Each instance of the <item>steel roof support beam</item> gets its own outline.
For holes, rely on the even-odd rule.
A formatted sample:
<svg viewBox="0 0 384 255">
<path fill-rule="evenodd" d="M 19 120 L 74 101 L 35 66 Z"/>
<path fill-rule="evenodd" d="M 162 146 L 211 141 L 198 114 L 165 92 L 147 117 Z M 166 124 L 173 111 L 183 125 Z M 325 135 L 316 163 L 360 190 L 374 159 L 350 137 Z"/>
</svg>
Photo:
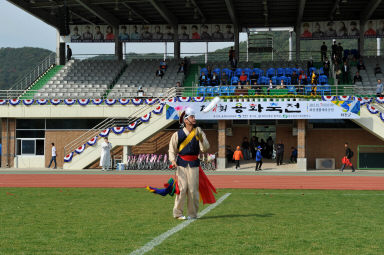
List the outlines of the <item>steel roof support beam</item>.
<svg viewBox="0 0 384 255">
<path fill-rule="evenodd" d="M 122 4 L 126 7 L 136 16 L 143 20 L 145 23 L 150 24 L 150 23 L 147 18 L 146 18 L 135 10 L 129 5 L 127 3 L 123 2 Z"/>
<path fill-rule="evenodd" d="M 172 25 L 175 29 L 177 27 L 178 21 L 176 16 L 167 9 L 165 5 L 161 2 L 157 0 L 148 0 L 152 5 L 158 12 L 168 24 Z"/>
<path fill-rule="evenodd" d="M 76 0 L 78 3 L 91 13 L 98 17 L 101 20 L 107 24 L 108 24 L 114 27 L 118 27 L 119 25 L 119 20 L 114 16 L 98 6 L 92 5 L 91 6 L 91 1 L 87 0 Z"/>
<path fill-rule="evenodd" d="M 206 18 L 204 14 L 201 10 L 199 6 L 197 4 L 195 0 L 191 0 L 191 2 L 195 7 L 199 13 L 202 18 L 203 23 L 207 22 L 206 21 Z"/>
<path fill-rule="evenodd" d="M 296 21 L 296 26 L 300 26 L 302 21 L 304 11 L 306 2 L 306 0 L 300 0 L 298 8 L 297 20 Z"/>
<path fill-rule="evenodd" d="M 339 5 L 339 0 L 335 0 L 330 13 L 329 16 L 330 19 L 333 20 L 334 14 L 336 10 Z"/>
<path fill-rule="evenodd" d="M 28 2 L 20 0 L 8 0 L 8 2 L 12 3 L 26 12 L 37 18 L 50 25 L 56 28 L 58 27 L 57 20 L 56 16 L 53 16 L 51 15 L 47 12 L 46 11 L 33 8 L 33 5 L 28 3 Z"/>
<path fill-rule="evenodd" d="M 238 27 L 239 23 L 238 24 L 237 14 L 236 16 L 233 0 L 225 0 L 225 3 L 227 7 L 228 12 L 233 24 L 234 24 L 234 26 Z"/>
<path fill-rule="evenodd" d="M 383 1 L 381 0 L 370 0 L 368 4 L 366 5 L 365 9 L 361 12 L 360 19 L 363 24 L 365 24 L 371 17 L 374 12 L 380 4 Z"/>
</svg>

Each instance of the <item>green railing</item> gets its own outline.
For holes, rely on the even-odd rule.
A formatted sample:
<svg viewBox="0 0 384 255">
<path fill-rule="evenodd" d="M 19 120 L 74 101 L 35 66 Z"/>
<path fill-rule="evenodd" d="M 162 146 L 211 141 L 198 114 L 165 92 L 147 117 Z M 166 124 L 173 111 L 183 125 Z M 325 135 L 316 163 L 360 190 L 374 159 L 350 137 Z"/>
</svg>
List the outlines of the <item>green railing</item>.
<svg viewBox="0 0 384 255">
<path fill-rule="evenodd" d="M 384 170 L 384 145 L 358 145 L 358 169 L 365 170 Z"/>
</svg>

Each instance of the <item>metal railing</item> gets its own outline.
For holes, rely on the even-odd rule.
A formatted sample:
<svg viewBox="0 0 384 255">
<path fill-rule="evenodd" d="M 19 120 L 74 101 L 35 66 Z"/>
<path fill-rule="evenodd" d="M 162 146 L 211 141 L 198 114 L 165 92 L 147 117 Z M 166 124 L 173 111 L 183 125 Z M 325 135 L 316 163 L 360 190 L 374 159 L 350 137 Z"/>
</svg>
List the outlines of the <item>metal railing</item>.
<svg viewBox="0 0 384 255">
<path fill-rule="evenodd" d="M 23 77 L 16 82 L 15 83 L 10 89 L 11 90 L 25 90 L 28 88 L 45 73 L 48 69 L 54 65 L 55 65 L 56 53 L 51 53 L 38 64 L 28 73 Z"/>
<path fill-rule="evenodd" d="M 103 130 L 114 127 L 126 126 L 137 121 L 139 126 L 141 123 L 139 119 L 149 112 L 150 109 L 152 109 L 160 104 L 160 97 L 158 97 L 156 103 L 152 105 L 146 105 L 140 108 L 132 115 L 125 118 L 107 118 L 92 128 L 75 139 L 71 141 L 71 142 L 64 146 L 64 155 L 66 155 L 85 143 L 90 140 L 97 135 Z M 166 99 L 172 98 L 176 96 L 176 88 L 170 88 L 166 94 Z"/>
</svg>

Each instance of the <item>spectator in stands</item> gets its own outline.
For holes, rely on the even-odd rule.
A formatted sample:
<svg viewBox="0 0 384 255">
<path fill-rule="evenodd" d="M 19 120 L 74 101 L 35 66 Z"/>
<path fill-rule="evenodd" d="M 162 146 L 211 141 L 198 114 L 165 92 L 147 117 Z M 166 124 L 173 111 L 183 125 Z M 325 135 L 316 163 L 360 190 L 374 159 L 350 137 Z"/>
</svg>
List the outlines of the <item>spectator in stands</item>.
<svg viewBox="0 0 384 255">
<path fill-rule="evenodd" d="M 203 86 L 207 84 L 208 80 L 208 77 L 207 76 L 203 71 L 200 76 L 199 81 L 200 86 Z"/>
<path fill-rule="evenodd" d="M 321 30 L 320 24 L 317 21 L 314 26 L 314 30 L 312 34 L 312 38 L 313 37 L 317 38 L 322 37 L 324 36 L 324 32 L 322 31 Z"/>
<path fill-rule="evenodd" d="M 250 74 L 250 80 L 251 84 L 255 84 L 253 83 L 258 80 L 258 75 L 255 74 L 255 72 L 252 72 L 251 76 Z"/>
<path fill-rule="evenodd" d="M 378 79 L 377 84 L 376 93 L 377 97 L 379 97 L 383 96 L 383 88 L 384 88 L 383 84 L 382 84 L 380 79 Z"/>
<path fill-rule="evenodd" d="M 151 40 L 153 35 L 152 34 L 149 30 L 150 27 L 147 25 L 146 25 L 142 26 L 142 28 L 141 39 L 146 40 Z"/>
<path fill-rule="evenodd" d="M 358 66 L 356 66 L 359 71 L 362 70 L 366 70 L 366 68 L 362 60 L 360 59 L 357 65 Z"/>
<path fill-rule="evenodd" d="M 183 60 L 179 65 L 179 67 L 177 73 L 185 73 L 185 63 Z"/>
<path fill-rule="evenodd" d="M 240 148 L 240 146 L 237 146 L 236 150 L 233 155 L 233 159 L 234 159 L 236 163 L 236 168 L 235 166 L 236 171 L 238 169 L 240 169 L 240 160 L 243 159 L 244 159 L 243 153 L 242 152 Z"/>
<path fill-rule="evenodd" d="M 93 35 L 90 31 L 90 27 L 88 24 L 86 27 L 86 30 L 83 34 L 83 40 L 91 40 L 93 39 Z"/>
<path fill-rule="evenodd" d="M 249 138 L 245 137 L 243 138 L 243 142 L 241 146 L 243 150 L 244 160 L 249 160 L 250 157 L 249 157 L 250 152 L 249 147 L 250 149 L 250 143 L 249 145 L 248 139 Z"/>
<path fill-rule="evenodd" d="M 337 36 L 344 37 L 342 36 L 347 36 L 348 34 L 347 28 L 346 27 L 345 22 L 341 21 L 339 23 L 339 27 L 337 32 Z"/>
<path fill-rule="evenodd" d="M 164 72 L 160 66 L 156 72 L 156 76 L 161 78 L 161 80 L 164 75 Z"/>
<path fill-rule="evenodd" d="M 69 45 L 67 45 L 67 61 L 71 60 L 72 56 L 72 51 Z"/>
<path fill-rule="evenodd" d="M 334 41 L 332 47 L 332 59 L 335 60 L 336 60 L 337 56 L 338 48 L 336 41 Z"/>
<path fill-rule="evenodd" d="M 318 78 L 314 70 L 313 69 L 310 75 L 311 86 L 312 85 L 317 84 L 317 78 Z"/>
<path fill-rule="evenodd" d="M 257 95 L 261 95 L 262 93 L 262 89 L 261 85 L 257 84 L 257 81 L 255 80 L 252 85 L 255 90 L 255 92 Z"/>
<path fill-rule="evenodd" d="M 307 83 L 307 75 L 303 72 L 305 71 L 301 71 L 301 73 L 299 77 L 299 85 L 306 85 Z"/>
<path fill-rule="evenodd" d="M 73 29 L 73 33 L 71 35 L 71 40 L 81 40 L 81 36 L 78 31 L 78 27 L 76 25 Z"/>
<path fill-rule="evenodd" d="M 364 35 L 367 36 L 374 36 L 376 35 L 376 31 L 374 29 L 374 25 L 372 20 L 370 20 L 367 25 L 368 29 L 365 31 Z"/>
<path fill-rule="evenodd" d="M 138 33 L 138 28 L 135 24 L 133 27 L 133 31 L 130 35 L 131 40 L 140 40 L 141 38 L 141 36 L 139 32 Z"/>
<path fill-rule="evenodd" d="M 248 77 L 243 70 L 242 73 L 239 78 L 242 85 L 244 85 L 248 79 Z"/>
<path fill-rule="evenodd" d="M 276 145 L 276 160 L 277 166 L 282 165 L 284 154 L 284 145 L 281 140 L 280 143 Z"/>
<path fill-rule="evenodd" d="M 234 51 L 233 47 L 231 47 L 228 53 L 229 61 L 230 62 L 232 62 L 232 59 L 236 58 L 235 57 L 235 49 Z"/>
<path fill-rule="evenodd" d="M 181 34 L 179 34 L 179 39 L 182 40 L 187 40 L 189 39 L 189 35 L 187 31 L 187 26 L 183 25 L 181 27 Z"/>
<path fill-rule="evenodd" d="M 166 32 L 163 36 L 163 39 L 166 40 L 173 40 L 174 38 L 174 33 L 172 31 L 172 27 L 169 25 L 167 25 L 166 28 Z"/>
<path fill-rule="evenodd" d="M 258 138 L 254 136 L 252 136 L 250 143 L 250 147 L 252 158 L 253 159 L 255 159 L 256 152 L 258 144 Z"/>
<path fill-rule="evenodd" d="M 202 32 L 200 37 L 201 37 L 202 40 L 209 40 L 211 39 L 211 35 L 208 32 L 208 27 L 207 25 L 203 25 L 201 28 Z"/>
<path fill-rule="evenodd" d="M 115 36 L 113 32 L 113 28 L 111 26 L 107 26 L 105 39 L 108 40 L 114 40 L 115 38 Z"/>
<path fill-rule="evenodd" d="M 246 83 L 244 87 L 247 91 L 248 90 L 252 89 L 252 87 L 249 81 L 246 81 Z"/>
<path fill-rule="evenodd" d="M 320 50 L 321 50 L 321 61 L 324 61 L 326 57 L 327 53 L 327 47 L 324 41 L 323 43 Z"/>
<path fill-rule="evenodd" d="M 143 86 L 140 86 L 137 91 L 137 96 L 142 97 L 144 96 L 144 91 L 142 87 Z"/>
<path fill-rule="evenodd" d="M 156 25 L 158 26 L 155 26 L 155 32 L 152 37 L 152 39 L 157 40 L 162 40 L 163 38 L 163 32 L 162 34 L 160 26 Z"/>
<path fill-rule="evenodd" d="M 311 57 L 309 61 L 307 63 L 307 71 L 308 75 L 310 72 L 310 68 L 314 67 L 314 65 L 312 57 Z"/>
<path fill-rule="evenodd" d="M 129 34 L 127 32 L 127 28 L 124 24 L 122 27 L 121 25 L 121 33 L 119 35 L 119 39 L 122 40 L 129 40 Z"/>
<path fill-rule="evenodd" d="M 337 53 L 337 57 L 338 61 L 342 61 L 343 59 L 343 55 L 342 57 L 343 53 L 343 46 L 342 48 L 341 43 L 338 43 Z"/>
<path fill-rule="evenodd" d="M 376 32 L 377 32 L 377 35 L 384 35 L 384 20 L 381 20 L 380 23 L 380 25 L 378 24 Z"/>
<path fill-rule="evenodd" d="M 284 81 L 285 80 L 281 79 L 280 84 L 275 88 L 278 89 L 284 89 L 285 87 Z"/>
<path fill-rule="evenodd" d="M 229 80 L 229 78 L 226 72 L 223 72 L 221 76 L 221 85 L 227 85 Z"/>
<path fill-rule="evenodd" d="M 208 78 L 211 78 L 212 74 L 212 66 L 208 64 L 206 67 L 207 68 L 207 72 Z"/>
<path fill-rule="evenodd" d="M 211 79 L 211 85 L 214 86 L 220 85 L 220 79 L 217 73 L 216 75 L 216 72 L 213 72 Z"/>
<path fill-rule="evenodd" d="M 325 59 L 323 63 L 323 68 L 324 74 L 328 77 L 329 77 L 330 63 L 330 62 L 326 56 Z"/>
<path fill-rule="evenodd" d="M 350 27 L 349 36 L 359 36 L 360 32 L 358 28 L 357 30 L 357 23 L 354 21 L 353 20 L 350 24 Z"/>
<path fill-rule="evenodd" d="M 94 40 L 104 40 L 104 35 L 101 31 L 100 25 L 99 27 L 98 25 L 96 26 L 95 27 Z"/>
<path fill-rule="evenodd" d="M 177 83 L 176 81 L 176 86 L 177 88 L 181 87 L 181 83 L 178 81 Z"/>
<path fill-rule="evenodd" d="M 309 23 L 305 22 L 302 27 L 303 27 L 303 34 L 302 32 L 301 37 L 306 38 L 310 38 L 312 37 L 312 33 L 309 30 Z"/>
<path fill-rule="evenodd" d="M 231 67 L 233 71 L 237 68 L 237 60 L 235 56 L 231 61 Z"/>
<path fill-rule="evenodd" d="M 162 60 L 160 63 L 160 67 L 162 71 L 163 69 L 164 73 L 167 69 L 167 64 L 166 60 Z"/>
<path fill-rule="evenodd" d="M 270 90 L 274 89 L 274 86 L 271 78 L 269 81 L 269 83 L 267 91 L 267 95 L 270 95 Z"/>
<path fill-rule="evenodd" d="M 199 32 L 198 34 L 198 29 L 196 25 L 193 25 L 191 28 L 192 39 L 201 39 Z"/>
<path fill-rule="evenodd" d="M 296 148 L 292 146 L 291 149 L 292 150 L 291 153 L 290 162 L 293 163 L 297 163 L 297 160 L 298 152 Z"/>
<path fill-rule="evenodd" d="M 215 25 L 215 32 L 212 33 L 212 39 L 218 40 L 223 39 L 224 39 L 224 35 L 223 34 L 220 30 L 220 25 Z"/>
<path fill-rule="evenodd" d="M 380 65 L 379 67 L 379 63 L 377 63 L 375 69 L 374 67 L 374 72 L 375 76 L 378 74 L 382 74 L 382 71 Z"/>
<path fill-rule="evenodd" d="M 343 80 L 343 84 L 348 84 L 349 82 L 350 69 L 346 61 L 344 61 L 344 64 L 342 68 Z"/>
<path fill-rule="evenodd" d="M 356 82 L 362 82 L 362 78 L 357 70 L 355 77 L 354 75 L 354 84 L 356 84 Z"/>
<path fill-rule="evenodd" d="M 226 39 L 233 40 L 234 38 L 234 33 L 232 31 L 232 27 L 229 23 L 226 27 L 226 33 L 224 35 L 224 39 Z"/>
<path fill-rule="evenodd" d="M 292 75 L 291 76 L 291 84 L 296 85 L 298 84 L 298 77 L 296 73 L 296 71 L 293 71 Z"/>
<path fill-rule="evenodd" d="M 336 37 L 337 35 L 336 30 L 334 28 L 334 23 L 331 21 L 330 20 L 327 24 L 327 30 L 325 32 L 325 36 L 330 37 Z"/>
</svg>

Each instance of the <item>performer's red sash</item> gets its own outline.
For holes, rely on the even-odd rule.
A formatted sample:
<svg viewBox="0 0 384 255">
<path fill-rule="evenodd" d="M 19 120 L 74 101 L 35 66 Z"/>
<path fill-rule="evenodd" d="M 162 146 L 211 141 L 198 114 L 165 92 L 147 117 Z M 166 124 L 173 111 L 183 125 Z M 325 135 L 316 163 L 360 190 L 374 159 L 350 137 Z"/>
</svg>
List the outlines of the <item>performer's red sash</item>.
<svg viewBox="0 0 384 255">
<path fill-rule="evenodd" d="M 352 166 L 352 164 L 350 160 L 345 156 L 342 158 L 342 163 L 346 165 L 347 166 Z"/>
<path fill-rule="evenodd" d="M 215 188 L 211 183 L 208 178 L 205 174 L 200 165 L 199 166 L 199 192 L 203 202 L 203 204 L 212 204 L 216 202 L 213 192 L 217 193 Z M 179 155 L 180 158 L 186 161 L 193 161 L 198 159 L 198 155 Z"/>
</svg>

